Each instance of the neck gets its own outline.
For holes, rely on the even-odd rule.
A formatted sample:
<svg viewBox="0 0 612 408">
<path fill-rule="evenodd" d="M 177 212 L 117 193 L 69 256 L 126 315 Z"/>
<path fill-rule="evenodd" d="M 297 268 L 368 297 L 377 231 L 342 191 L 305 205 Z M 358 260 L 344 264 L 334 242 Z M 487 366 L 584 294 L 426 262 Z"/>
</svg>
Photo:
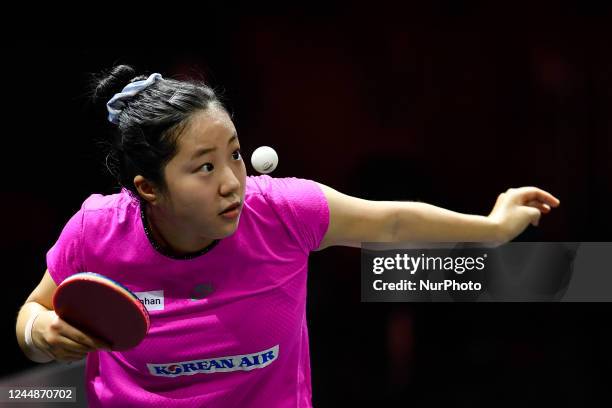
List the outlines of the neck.
<svg viewBox="0 0 612 408">
<path fill-rule="evenodd" d="M 201 250 L 210 245 L 215 240 L 209 239 L 194 239 L 187 229 L 177 228 L 178 223 L 170 220 L 158 211 L 147 205 L 144 212 L 149 229 L 153 239 L 164 251 L 176 255 L 183 255 L 193 253 Z"/>
</svg>

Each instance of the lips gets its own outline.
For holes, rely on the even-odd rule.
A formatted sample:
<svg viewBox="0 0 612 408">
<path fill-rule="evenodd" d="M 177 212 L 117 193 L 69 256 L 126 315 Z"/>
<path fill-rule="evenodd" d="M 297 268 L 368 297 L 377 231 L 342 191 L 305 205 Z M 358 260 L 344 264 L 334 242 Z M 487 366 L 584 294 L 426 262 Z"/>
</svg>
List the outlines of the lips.
<svg viewBox="0 0 612 408">
<path fill-rule="evenodd" d="M 227 212 L 231 211 L 239 207 L 240 207 L 240 202 L 236 202 L 227 207 L 220 213 L 219 213 L 220 215 Z"/>
</svg>

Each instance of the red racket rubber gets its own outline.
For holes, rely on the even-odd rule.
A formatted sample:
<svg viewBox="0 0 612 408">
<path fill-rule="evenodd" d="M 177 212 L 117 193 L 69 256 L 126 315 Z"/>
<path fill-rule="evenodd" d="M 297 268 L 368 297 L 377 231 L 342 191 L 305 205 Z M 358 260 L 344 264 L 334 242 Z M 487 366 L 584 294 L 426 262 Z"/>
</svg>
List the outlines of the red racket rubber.
<svg viewBox="0 0 612 408">
<path fill-rule="evenodd" d="M 64 280 L 57 288 L 53 296 L 53 304 L 56 314 L 63 320 L 87 334 L 105 341 L 116 351 L 125 350 L 135 347 L 145 338 L 150 326 L 150 319 L 148 311 L 135 294 L 120 284 L 100 274 L 89 272 L 75 274 Z"/>
</svg>

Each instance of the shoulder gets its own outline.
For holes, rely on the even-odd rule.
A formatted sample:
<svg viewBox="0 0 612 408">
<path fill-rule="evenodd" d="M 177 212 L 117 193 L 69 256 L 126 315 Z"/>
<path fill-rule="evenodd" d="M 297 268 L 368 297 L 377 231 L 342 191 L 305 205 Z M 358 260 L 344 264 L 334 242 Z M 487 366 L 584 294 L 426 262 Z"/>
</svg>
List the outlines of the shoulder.
<svg viewBox="0 0 612 408">
<path fill-rule="evenodd" d="M 119 208 L 125 208 L 129 206 L 138 206 L 138 200 L 132 197 L 126 189 L 122 189 L 119 193 L 105 195 L 98 193 L 91 194 L 82 204 L 81 209 L 85 211 L 95 211 Z"/>
<path fill-rule="evenodd" d="M 268 206 L 275 210 L 275 212 L 285 215 L 290 212 L 295 216 L 299 216 L 301 212 L 306 212 L 323 208 L 327 208 L 327 199 L 320 185 L 314 181 L 307 179 L 293 177 L 275 178 L 265 175 L 259 176 L 248 176 L 245 197 L 246 204 L 253 206 Z"/>
<path fill-rule="evenodd" d="M 82 213 L 83 221 L 84 226 L 91 228 L 97 225 L 107 229 L 112 225 L 123 224 L 139 214 L 140 208 L 138 200 L 129 193 L 126 189 L 122 189 L 119 193 L 105 195 L 97 193 L 91 194 L 82 204 L 80 212 Z"/>
<path fill-rule="evenodd" d="M 245 207 L 249 208 L 251 213 L 261 217 L 270 216 L 275 217 L 283 227 L 296 237 L 301 246 L 305 251 L 309 251 L 317 247 L 329 224 L 329 209 L 326 197 L 321 187 L 317 182 L 307 179 L 293 177 L 275 178 L 265 175 L 248 177 L 245 201 Z"/>
<path fill-rule="evenodd" d="M 319 198 L 324 197 L 323 192 L 320 185 L 314 181 L 307 179 L 294 177 L 274 178 L 264 174 L 259 176 L 251 176 L 247 177 L 246 188 L 246 195 L 260 195 L 271 201 L 285 201 L 300 198 L 308 197 Z"/>
</svg>

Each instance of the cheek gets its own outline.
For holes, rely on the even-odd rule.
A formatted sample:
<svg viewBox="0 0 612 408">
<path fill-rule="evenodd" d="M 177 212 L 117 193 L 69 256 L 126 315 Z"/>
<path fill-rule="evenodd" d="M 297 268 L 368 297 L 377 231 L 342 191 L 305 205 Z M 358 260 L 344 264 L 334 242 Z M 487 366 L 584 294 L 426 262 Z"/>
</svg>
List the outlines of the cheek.
<svg viewBox="0 0 612 408">
<path fill-rule="evenodd" d="M 242 191 L 244 192 L 246 188 L 246 178 L 247 176 L 246 167 L 243 160 L 242 162 L 241 160 L 241 165 L 239 168 L 239 174 L 238 176 L 240 180 L 241 186 Z"/>
<path fill-rule="evenodd" d="M 200 184 L 194 184 L 193 188 L 189 192 L 189 202 L 193 203 L 200 210 L 202 210 L 206 213 L 212 211 L 212 208 L 214 205 L 215 190 L 206 185 Z"/>
<path fill-rule="evenodd" d="M 176 182 L 172 189 L 173 191 L 173 198 L 176 206 L 183 209 L 185 214 L 193 216 L 200 214 L 207 214 L 214 211 L 214 202 L 213 198 L 215 193 L 212 187 L 195 176 L 186 177 L 181 180 Z"/>
</svg>

